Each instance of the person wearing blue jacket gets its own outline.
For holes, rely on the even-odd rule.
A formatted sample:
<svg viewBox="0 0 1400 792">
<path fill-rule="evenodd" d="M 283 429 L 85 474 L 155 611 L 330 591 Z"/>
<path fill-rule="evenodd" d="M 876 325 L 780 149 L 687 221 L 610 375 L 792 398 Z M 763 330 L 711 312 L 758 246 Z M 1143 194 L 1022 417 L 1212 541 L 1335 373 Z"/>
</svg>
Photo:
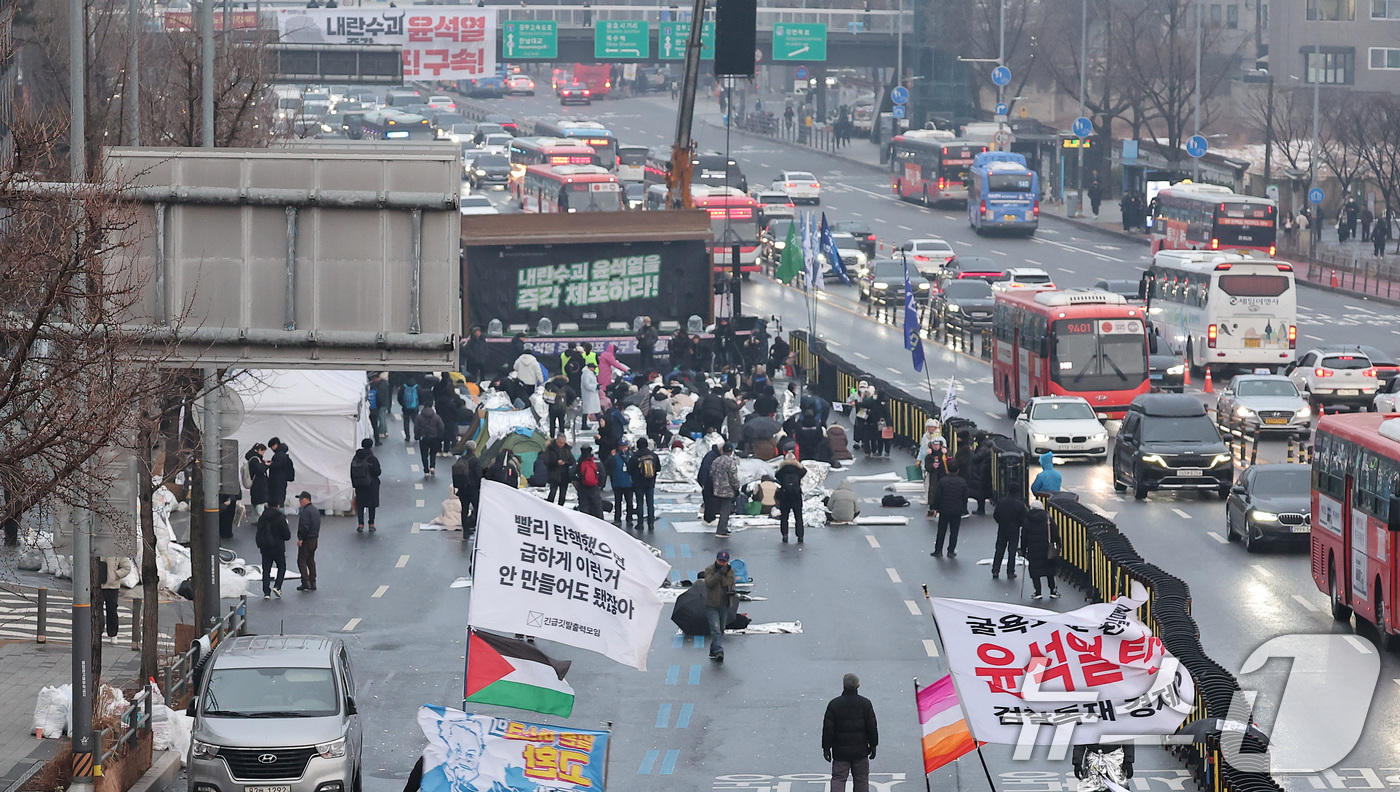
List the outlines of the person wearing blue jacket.
<svg viewBox="0 0 1400 792">
<path fill-rule="evenodd" d="M 1054 469 L 1054 462 L 1053 453 L 1047 451 L 1040 456 L 1039 460 L 1042 470 L 1032 482 L 1030 490 L 1033 496 L 1042 493 L 1053 494 L 1061 491 L 1062 483 L 1062 475 Z"/>
<path fill-rule="evenodd" d="M 626 526 L 629 530 L 637 519 L 636 504 L 634 498 L 634 490 L 632 477 L 628 469 L 633 456 L 629 441 L 625 438 L 619 440 L 616 448 L 612 452 L 608 472 L 611 478 L 614 501 L 614 524 L 622 526 L 624 499 L 627 511 Z"/>
</svg>

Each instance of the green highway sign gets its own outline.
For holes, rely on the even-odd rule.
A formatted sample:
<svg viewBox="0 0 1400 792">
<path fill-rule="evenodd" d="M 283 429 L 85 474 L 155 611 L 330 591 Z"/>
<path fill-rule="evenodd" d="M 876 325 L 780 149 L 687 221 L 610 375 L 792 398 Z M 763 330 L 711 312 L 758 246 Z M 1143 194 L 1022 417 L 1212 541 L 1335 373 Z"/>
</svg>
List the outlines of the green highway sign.
<svg viewBox="0 0 1400 792">
<path fill-rule="evenodd" d="M 818 23 L 802 24 L 779 23 L 773 26 L 773 61 L 825 62 L 827 58 L 827 25 Z"/>
<path fill-rule="evenodd" d="M 557 21 L 504 21 L 501 36 L 503 60 L 507 61 L 527 59 L 552 60 L 557 59 L 558 49 Z"/>
<path fill-rule="evenodd" d="M 645 59 L 650 57 L 650 34 L 649 23 L 645 21 L 621 20 L 601 20 L 596 23 L 594 55 L 595 59 Z"/>
<path fill-rule="evenodd" d="M 662 60 L 684 60 L 692 25 L 689 21 L 660 22 L 658 36 L 658 58 Z M 714 22 L 705 22 L 702 27 L 701 36 L 702 43 L 701 60 L 713 60 L 715 53 L 715 31 Z"/>
</svg>

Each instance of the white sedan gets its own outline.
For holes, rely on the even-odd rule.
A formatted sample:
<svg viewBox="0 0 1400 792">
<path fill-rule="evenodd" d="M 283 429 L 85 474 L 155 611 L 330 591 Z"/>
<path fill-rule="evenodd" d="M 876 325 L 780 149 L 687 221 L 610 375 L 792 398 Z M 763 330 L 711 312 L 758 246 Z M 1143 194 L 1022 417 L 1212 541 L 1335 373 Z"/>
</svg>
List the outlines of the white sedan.
<svg viewBox="0 0 1400 792">
<path fill-rule="evenodd" d="M 1048 451 L 1062 457 L 1086 457 L 1106 461 L 1108 452 L 1108 436 L 1106 430 L 1096 417 L 1092 406 L 1083 397 L 1057 396 L 1033 397 L 1018 416 L 1013 426 L 1014 441 L 1034 458 Z"/>
<path fill-rule="evenodd" d="M 460 212 L 462 216 L 485 215 L 492 215 L 499 214 L 499 210 L 494 206 L 486 196 L 479 195 L 463 195 L 460 200 Z"/>
<path fill-rule="evenodd" d="M 815 175 L 809 172 L 795 171 L 782 172 L 773 182 L 770 189 L 784 193 L 795 202 L 808 202 L 814 204 L 820 204 L 821 198 L 821 184 Z"/>
<path fill-rule="evenodd" d="M 1378 413 L 1389 414 L 1400 412 L 1400 377 L 1396 377 L 1373 398 L 1373 410 Z"/>
</svg>

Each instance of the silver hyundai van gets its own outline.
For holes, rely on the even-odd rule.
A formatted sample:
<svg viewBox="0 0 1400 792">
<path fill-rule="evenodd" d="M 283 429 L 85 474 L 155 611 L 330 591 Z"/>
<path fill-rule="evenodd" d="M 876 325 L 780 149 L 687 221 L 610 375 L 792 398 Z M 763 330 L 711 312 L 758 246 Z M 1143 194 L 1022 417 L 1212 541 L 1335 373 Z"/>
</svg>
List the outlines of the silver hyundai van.
<svg viewBox="0 0 1400 792">
<path fill-rule="evenodd" d="M 221 643 L 201 666 L 190 711 L 194 718 L 187 776 L 189 792 L 361 792 L 362 729 L 355 700 L 355 686 L 348 655 L 342 640 L 320 636 L 240 636 Z"/>
</svg>

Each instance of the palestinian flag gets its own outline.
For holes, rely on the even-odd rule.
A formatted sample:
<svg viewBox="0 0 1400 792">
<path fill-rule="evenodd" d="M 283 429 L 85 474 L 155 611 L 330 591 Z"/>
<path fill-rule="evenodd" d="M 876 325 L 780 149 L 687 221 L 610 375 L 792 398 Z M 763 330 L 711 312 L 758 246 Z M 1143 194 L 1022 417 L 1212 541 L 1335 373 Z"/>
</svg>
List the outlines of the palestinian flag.
<svg viewBox="0 0 1400 792">
<path fill-rule="evenodd" d="M 567 717 L 571 714 L 575 698 L 573 688 L 563 679 L 572 662 L 552 659 L 529 643 L 469 629 L 465 692 L 464 701 L 496 705 Z"/>
</svg>

